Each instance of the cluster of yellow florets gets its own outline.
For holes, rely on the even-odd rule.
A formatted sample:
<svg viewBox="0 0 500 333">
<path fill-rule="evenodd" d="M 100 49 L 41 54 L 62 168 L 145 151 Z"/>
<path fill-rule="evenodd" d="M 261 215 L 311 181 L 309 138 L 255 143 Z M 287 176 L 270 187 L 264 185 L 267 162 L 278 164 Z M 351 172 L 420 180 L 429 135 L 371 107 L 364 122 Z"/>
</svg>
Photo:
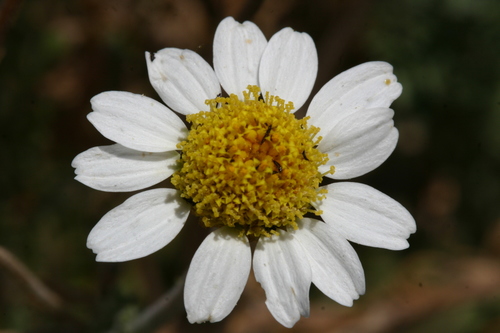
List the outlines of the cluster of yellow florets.
<svg viewBox="0 0 500 333">
<path fill-rule="evenodd" d="M 315 212 L 309 203 L 322 199 L 326 190 L 318 189 L 323 176 L 317 168 L 328 161 L 327 155 L 319 152 L 316 147 L 321 139 L 315 137 L 320 129 L 307 125 L 307 118 L 297 120 L 291 111 L 294 103 L 288 103 L 277 97 L 267 94 L 263 98 L 257 86 L 250 86 L 248 92 L 244 92 L 244 100 L 239 100 L 237 96 L 219 97 L 206 101 L 211 110 L 187 116 L 187 121 L 192 124 L 188 138 L 177 146 L 182 150 L 181 160 L 182 168 L 172 176 L 172 182 L 180 191 L 182 196 L 193 202 L 195 213 L 201 217 L 204 224 L 208 227 L 228 226 L 241 228 L 244 234 L 258 236 L 270 236 L 277 228 L 296 227 L 296 218 L 302 218 L 306 212 Z"/>
</svg>

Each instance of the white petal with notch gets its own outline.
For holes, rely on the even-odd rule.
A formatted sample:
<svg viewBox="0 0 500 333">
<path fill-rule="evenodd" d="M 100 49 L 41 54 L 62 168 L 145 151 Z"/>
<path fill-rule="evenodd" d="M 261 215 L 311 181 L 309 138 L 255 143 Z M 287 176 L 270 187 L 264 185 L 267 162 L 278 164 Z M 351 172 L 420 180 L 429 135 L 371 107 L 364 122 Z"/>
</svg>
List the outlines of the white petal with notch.
<svg viewBox="0 0 500 333">
<path fill-rule="evenodd" d="M 114 192 L 125 192 L 143 189 L 156 184 L 170 177 L 176 169 L 179 156 L 177 152 L 173 151 L 158 153 L 149 153 L 133 150 L 117 144 L 113 145 L 94 147 L 76 156 L 72 163 L 72 167 L 76 168 L 76 175 L 75 179 L 92 188 L 103 191 Z"/>
<path fill-rule="evenodd" d="M 215 33 L 213 49 L 214 55 L 213 59 L 214 63 L 214 68 L 222 86 L 228 94 L 236 94 L 242 101 L 243 97 L 242 92 L 247 89 L 248 85 L 259 85 L 258 76 L 259 65 L 262 55 L 267 44 L 266 38 L 258 27 L 254 23 L 247 21 L 240 23 L 236 21 L 230 16 L 221 21 Z"/>
<path fill-rule="evenodd" d="M 261 284 L 266 294 L 266 304 L 269 310 L 276 320 L 286 327 L 291 328 L 300 318 L 300 316 L 309 316 L 309 290 L 311 282 L 311 268 L 301 245 L 293 236 L 293 232 L 286 232 L 279 229 L 280 235 L 274 235 L 270 237 L 261 237 L 258 242 L 255 249 L 253 263 L 256 280 Z"/>
<path fill-rule="evenodd" d="M 169 107 L 178 112 L 185 115 L 196 113 L 203 111 L 209 111 L 209 106 L 204 103 L 208 99 L 214 99 L 221 92 L 219 83 L 214 71 L 208 63 L 199 55 L 193 51 L 174 48 L 166 48 L 154 53 L 146 52 L 146 59 L 150 82 L 161 98 Z"/>
<path fill-rule="evenodd" d="M 87 247 L 97 254 L 96 261 L 116 262 L 125 261 L 143 257 L 155 252 L 167 245 L 181 230 L 189 214 L 191 207 L 185 200 L 181 198 L 177 190 L 160 188 L 141 192 L 129 198 L 122 204 L 113 209 L 103 216 L 90 233 L 87 240 Z"/>
<path fill-rule="evenodd" d="M 98 94 L 91 99 L 93 112 L 89 113 L 87 117 L 100 133 L 109 139 L 128 148 L 146 152 L 163 152 L 177 149 L 176 145 L 187 136 L 187 128 L 178 116 L 164 105 L 148 97 L 127 92 L 109 91 Z"/>
<path fill-rule="evenodd" d="M 399 203 L 385 194 L 367 185 L 353 182 L 339 182 L 325 186 L 328 191 L 324 200 L 320 203 L 314 203 L 315 207 L 323 211 L 322 216 L 323 220 L 350 241 L 363 245 L 401 251 L 409 246 L 407 238 L 416 231 L 415 221 L 409 212 Z"/>
<path fill-rule="evenodd" d="M 271 37 L 262 56 L 259 72 L 259 81 L 262 92 L 265 97 L 266 90 L 272 95 L 278 96 L 287 102 L 292 101 L 294 104 L 294 113 L 305 103 L 311 92 L 316 78 L 318 67 L 318 61 L 316 48 L 312 39 L 308 34 L 296 32 L 289 28 L 284 28 Z"/>
<path fill-rule="evenodd" d="M 335 168 L 335 173 L 326 175 L 327 177 L 335 179 L 348 179 L 360 176 L 373 170 L 382 164 L 390 155 L 394 150 L 396 146 L 398 138 L 398 132 L 394 125 L 392 118 L 394 113 L 391 109 L 383 108 L 375 108 L 352 114 L 342 120 L 328 133 L 324 137 L 318 146 L 318 150 L 328 154 L 329 161 L 324 165 L 319 167 L 320 172 L 326 172 L 332 164 Z"/>
<path fill-rule="evenodd" d="M 251 266 L 251 249 L 246 236 L 240 237 L 238 231 L 228 227 L 223 227 L 214 231 L 207 236 L 196 252 L 190 264 L 186 279 L 184 291 L 184 301 L 188 318 L 191 323 L 217 322 L 225 318 L 233 309 L 239 299 L 248 279 Z"/>
<path fill-rule="evenodd" d="M 300 241 L 311 265 L 312 273 L 312 282 L 327 296 L 339 303 L 345 306 L 352 306 L 354 299 L 358 299 L 359 295 L 364 294 L 365 288 L 364 272 L 357 254 L 347 240 L 343 236 L 338 234 L 335 229 L 323 222 L 313 219 L 305 218 L 298 222 L 299 228 L 295 233 L 295 237 Z"/>
<path fill-rule="evenodd" d="M 393 73 L 393 67 L 389 64 L 385 62 L 367 62 L 354 67 L 343 72 L 336 76 L 323 86 L 320 90 L 314 97 L 311 102 L 306 115 L 311 117 L 309 123 L 321 129 L 319 135 L 323 136 L 327 133 L 345 118 L 354 113 L 373 108 L 388 108 L 395 99 L 399 97 L 402 91 L 402 85 L 398 82 L 396 77 Z"/>
</svg>

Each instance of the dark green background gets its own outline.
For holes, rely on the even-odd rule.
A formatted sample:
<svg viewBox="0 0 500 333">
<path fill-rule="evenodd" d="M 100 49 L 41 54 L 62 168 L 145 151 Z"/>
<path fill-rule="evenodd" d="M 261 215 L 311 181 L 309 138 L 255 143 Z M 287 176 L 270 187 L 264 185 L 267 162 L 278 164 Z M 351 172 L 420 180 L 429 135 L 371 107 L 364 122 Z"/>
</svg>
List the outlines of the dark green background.
<svg viewBox="0 0 500 333">
<path fill-rule="evenodd" d="M 373 186 L 401 202 L 417 219 L 417 233 L 410 238 L 410 249 L 398 252 L 355 246 L 365 267 L 367 293 L 351 308 L 342 308 L 313 288 L 311 294 L 311 318 L 300 320 L 292 332 L 338 332 L 339 328 L 371 332 L 495 332 L 500 323 L 500 1 L 468 0 L 330 1 L 326 0 L 232 1 L 203 0 L 168 1 L 52 0 L 36 1 L 4 0 L 0 5 L 0 143 L 1 161 L 0 246 L 18 259 L 62 300 L 62 306 L 54 309 L 35 296 L 5 263 L 0 263 L 0 332 L 105 332 L 132 323 L 148 306 L 169 290 L 188 267 L 191 256 L 206 233 L 194 220 L 169 246 L 146 258 L 119 264 L 95 263 L 93 254 L 85 247 L 87 234 L 102 215 L 131 195 L 95 191 L 73 180 L 74 174 L 70 164 L 75 155 L 93 146 L 110 143 L 84 118 L 90 111 L 90 97 L 106 90 L 126 90 L 159 99 L 149 83 L 143 52 L 172 47 L 195 49 L 211 63 L 211 43 L 217 23 L 227 15 L 257 23 L 268 37 L 285 26 L 310 33 L 319 49 L 319 78 L 313 93 L 339 72 L 365 61 L 380 60 L 392 63 L 404 94 L 392 105 L 401 139 L 394 153 L 380 168 L 356 180 Z M 161 316 L 154 332 L 265 332 L 288 331 L 275 322 L 265 308 L 263 292 L 252 280 L 234 312 L 220 324 L 188 325 L 182 302 L 173 302 L 173 310 Z"/>
</svg>

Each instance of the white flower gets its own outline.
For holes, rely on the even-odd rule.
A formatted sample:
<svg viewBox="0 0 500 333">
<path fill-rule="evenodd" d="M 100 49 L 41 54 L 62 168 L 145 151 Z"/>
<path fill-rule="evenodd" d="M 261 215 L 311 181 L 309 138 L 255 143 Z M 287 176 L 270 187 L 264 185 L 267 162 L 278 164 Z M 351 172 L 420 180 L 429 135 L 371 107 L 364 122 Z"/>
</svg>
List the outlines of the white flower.
<svg viewBox="0 0 500 333">
<path fill-rule="evenodd" d="M 101 93 L 91 100 L 93 112 L 87 118 L 103 135 L 117 144 L 92 148 L 78 155 L 73 162 L 77 180 L 97 190 L 122 192 L 140 190 L 158 183 L 173 175 L 172 182 L 178 189 L 158 188 L 136 194 L 105 215 L 89 234 L 87 246 L 97 253 L 97 261 L 125 261 L 149 255 L 168 244 L 181 230 L 192 207 L 183 197 L 195 204 L 195 211 L 208 227 L 218 227 L 208 235 L 195 254 L 187 275 L 184 296 L 189 322 L 220 321 L 230 313 L 241 295 L 251 269 L 252 255 L 249 241 L 258 240 L 252 257 L 255 276 L 266 292 L 266 305 L 276 320 L 290 328 L 303 316 L 309 316 L 309 289 L 312 281 L 324 294 L 343 305 L 350 306 L 365 290 L 364 273 L 360 262 L 349 241 L 369 246 L 398 250 L 408 248 L 407 237 L 417 229 L 412 216 L 396 201 L 369 186 L 352 182 L 339 182 L 319 187 L 322 176 L 343 180 L 363 175 L 381 165 L 394 150 L 398 137 L 390 104 L 401 94 L 402 88 L 393 74 L 391 65 L 384 62 L 368 62 L 341 73 L 326 84 L 313 99 L 307 111 L 308 120 L 296 120 L 292 113 L 303 105 L 311 92 L 317 74 L 317 52 L 309 35 L 286 28 L 278 32 L 268 41 L 253 22 L 239 23 L 229 16 L 218 25 L 214 40 L 214 70 L 194 51 L 168 48 L 146 56 L 150 82 L 168 107 L 142 95 L 113 91 Z M 190 131 L 171 109 L 185 115 L 193 125 Z M 321 212 L 323 221 L 302 217 L 306 212 Z M 220 97 L 221 85 L 231 97 Z M 275 122 L 276 115 L 285 117 Z"/>
</svg>

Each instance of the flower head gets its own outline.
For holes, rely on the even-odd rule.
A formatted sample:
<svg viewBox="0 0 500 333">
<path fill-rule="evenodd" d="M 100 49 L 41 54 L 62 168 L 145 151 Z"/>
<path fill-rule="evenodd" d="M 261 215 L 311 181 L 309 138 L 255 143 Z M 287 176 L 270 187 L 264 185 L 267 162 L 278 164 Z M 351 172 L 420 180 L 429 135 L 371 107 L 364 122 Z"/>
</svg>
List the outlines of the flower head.
<svg viewBox="0 0 500 333">
<path fill-rule="evenodd" d="M 378 167 L 394 150 L 399 135 L 392 121 L 394 112 L 388 107 L 403 91 L 388 63 L 368 62 L 341 73 L 326 84 L 312 99 L 305 118 L 297 120 L 293 113 L 302 106 L 310 95 L 317 74 L 317 56 L 315 46 L 309 35 L 286 28 L 278 32 L 268 41 L 253 22 L 239 23 L 229 16 L 218 25 L 214 40 L 214 69 L 193 51 L 167 48 L 155 53 L 145 53 L 151 83 L 167 106 L 145 96 L 115 91 L 101 93 L 91 100 L 93 111 L 87 117 L 101 133 L 117 144 L 88 149 L 73 160 L 77 180 L 97 190 L 123 192 L 145 189 L 170 177 L 175 189 L 156 188 L 134 195 L 104 216 L 89 234 L 87 246 L 97 253 L 98 261 L 124 261 L 146 256 L 168 244 L 181 230 L 191 210 L 200 218 L 205 226 L 214 229 L 202 243 L 192 259 L 186 279 L 184 298 L 189 322 L 220 321 L 230 313 L 240 297 L 253 264 L 255 276 L 266 292 L 266 305 L 274 317 L 284 326 L 291 327 L 300 317 L 309 315 L 309 289 L 312 282 L 329 297 L 348 307 L 365 291 L 364 273 L 359 260 L 349 241 L 365 245 L 397 250 L 406 248 L 408 236 L 416 230 L 415 222 L 407 210 L 394 200 L 369 186 L 347 181 L 321 186 L 323 177 L 344 180 L 362 175 Z M 190 130 L 172 110 L 185 115 Z M 306 217 L 307 213 L 321 216 L 323 221 Z M 250 241 L 257 242 L 252 256 Z M 221 86 L 228 95 L 222 96 Z"/>
</svg>

